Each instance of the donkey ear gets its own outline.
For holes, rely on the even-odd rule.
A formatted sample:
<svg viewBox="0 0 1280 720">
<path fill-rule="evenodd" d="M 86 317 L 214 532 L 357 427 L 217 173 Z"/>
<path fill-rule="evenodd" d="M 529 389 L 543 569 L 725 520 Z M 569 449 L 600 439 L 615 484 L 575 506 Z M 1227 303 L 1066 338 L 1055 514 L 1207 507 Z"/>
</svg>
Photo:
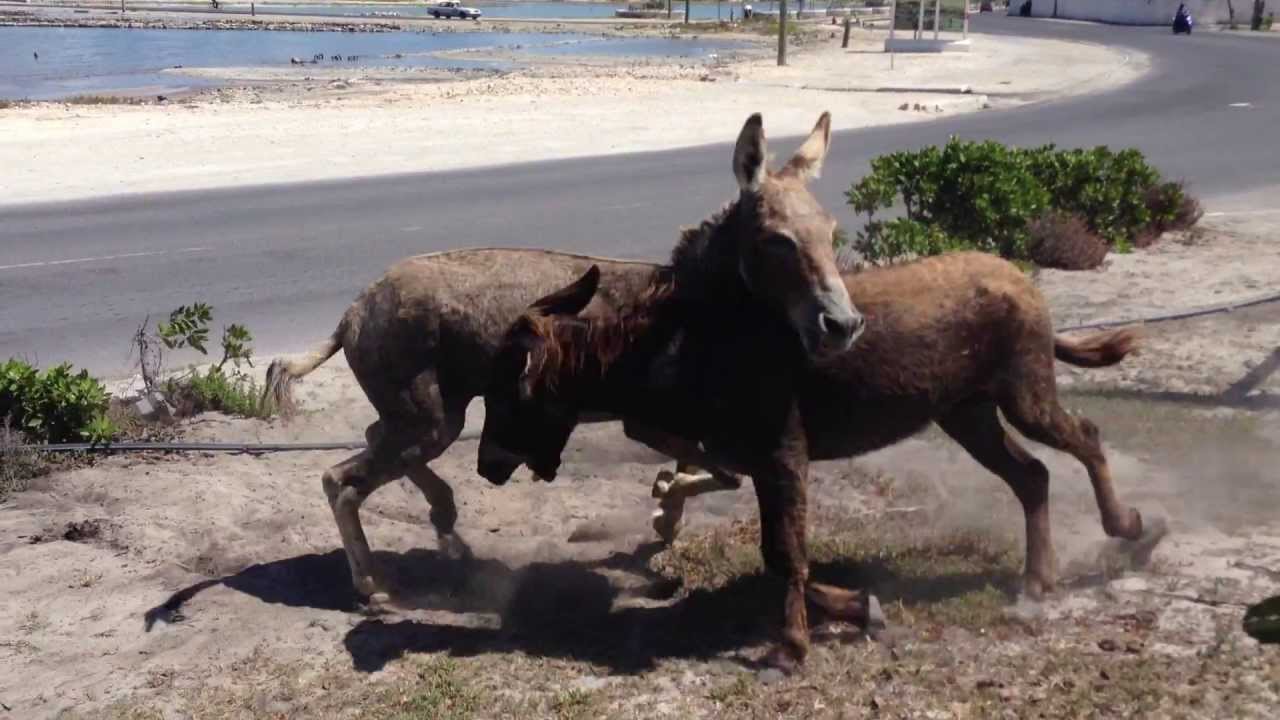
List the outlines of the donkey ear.
<svg viewBox="0 0 1280 720">
<path fill-rule="evenodd" d="M 598 289 L 600 274 L 598 266 L 593 264 L 582 277 L 570 285 L 538 300 L 530 306 L 532 310 L 543 315 L 576 315 L 588 305 Z"/>
<path fill-rule="evenodd" d="M 830 129 L 831 117 L 829 112 L 823 112 L 809 136 L 788 162 L 781 172 L 805 181 L 817 178 L 820 174 L 822 166 L 830 144 Z"/>
<path fill-rule="evenodd" d="M 733 163 L 734 173 L 742 192 L 757 192 L 766 177 L 766 142 L 760 113 L 754 113 L 748 118 L 741 131 L 734 150 Z"/>
</svg>

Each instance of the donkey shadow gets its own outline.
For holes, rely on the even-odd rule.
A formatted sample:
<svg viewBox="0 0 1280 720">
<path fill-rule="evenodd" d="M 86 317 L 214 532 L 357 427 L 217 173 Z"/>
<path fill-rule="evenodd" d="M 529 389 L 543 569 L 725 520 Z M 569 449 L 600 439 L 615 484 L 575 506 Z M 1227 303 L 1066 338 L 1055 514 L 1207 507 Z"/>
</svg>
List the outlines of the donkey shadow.
<svg viewBox="0 0 1280 720">
<path fill-rule="evenodd" d="M 637 673 L 652 669 L 661 658 L 707 660 L 727 653 L 748 667 L 754 662 L 737 656 L 737 651 L 772 638 L 781 617 L 782 588 L 777 578 L 761 573 L 741 576 L 716 589 L 698 589 L 673 598 L 679 586 L 647 569 L 648 560 L 662 547 L 656 542 L 595 561 L 532 562 L 515 568 L 495 559 L 456 557 L 433 550 L 415 550 L 405 553 L 378 552 L 377 561 L 392 589 L 395 607 L 417 613 L 411 618 L 389 615 L 365 617 L 342 640 L 358 672 L 376 672 L 394 660 L 410 654 L 445 652 L 456 658 L 513 651 L 546 658 L 585 660 L 618 673 Z M 220 584 L 268 603 L 354 613 L 361 609 L 350 584 L 345 554 L 338 552 L 308 554 L 250 566 L 224 578 L 201 581 L 179 591 L 144 615 L 148 631 L 156 622 L 181 622 L 183 606 L 204 590 Z M 868 588 L 876 592 L 882 603 L 934 602 L 993 585 L 1011 595 L 1018 579 L 1010 574 L 967 573 L 903 579 L 878 559 L 812 564 L 812 579 L 839 586 Z M 620 587 L 609 578 L 619 572 L 641 577 Z M 475 615 L 497 616 L 498 623 L 476 623 Z M 822 619 L 812 607 L 814 621 Z"/>
</svg>

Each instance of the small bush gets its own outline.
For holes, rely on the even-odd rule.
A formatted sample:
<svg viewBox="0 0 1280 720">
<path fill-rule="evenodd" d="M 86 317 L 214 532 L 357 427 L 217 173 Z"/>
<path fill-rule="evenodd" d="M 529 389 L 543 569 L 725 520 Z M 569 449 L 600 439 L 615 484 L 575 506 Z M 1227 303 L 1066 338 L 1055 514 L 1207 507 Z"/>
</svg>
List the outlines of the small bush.
<svg viewBox="0 0 1280 720">
<path fill-rule="evenodd" d="M 0 365 L 0 419 L 7 419 L 31 441 L 56 443 L 89 441 L 94 443 L 110 441 L 115 434 L 114 424 L 106 417 L 109 396 L 101 382 L 89 376 L 86 369 L 74 374 L 68 362 L 40 372 L 22 360 L 11 359 Z"/>
<path fill-rule="evenodd" d="M 262 405 L 259 400 L 260 391 L 255 381 L 241 371 L 242 364 L 252 367 L 252 335 L 243 325 L 229 324 L 224 327 L 221 339 L 222 359 L 202 373 L 193 369 L 184 375 L 167 379 L 160 385 L 160 392 L 181 417 L 212 411 L 248 417 L 269 417 L 274 411 L 273 407 Z M 213 317 L 213 309 L 205 303 L 195 303 L 189 306 L 181 306 L 170 313 L 168 322 L 158 324 L 157 331 L 160 341 L 167 349 L 192 348 L 204 355 L 208 354 L 209 325 Z M 143 329 L 134 337 L 141 357 L 146 357 L 146 348 L 154 343 Z"/>
<path fill-rule="evenodd" d="M 1185 192 L 1183 182 L 1165 182 L 1150 186 L 1145 194 L 1144 201 L 1151 219 L 1150 228 L 1156 237 L 1163 232 L 1187 230 L 1194 226 L 1203 216 L 1203 210 L 1198 200 Z"/>
<path fill-rule="evenodd" d="M 268 417 L 271 413 L 259 407 L 260 389 L 252 379 L 237 372 L 226 373 L 219 366 L 212 366 L 203 374 L 194 371 L 188 375 L 167 380 L 162 387 L 166 398 L 174 407 L 178 415 L 183 417 L 213 411 L 248 417 Z"/>
<path fill-rule="evenodd" d="M 1037 266 L 1069 270 L 1079 270 L 1094 269 L 1101 265 L 1109 249 L 1106 241 L 1090 231 L 1087 225 L 1079 215 L 1060 211 L 1051 211 L 1029 224 L 1028 256 Z"/>
<path fill-rule="evenodd" d="M 27 489 L 31 480 L 45 473 L 47 469 L 36 452 L 24 447 L 25 439 L 21 434 L 11 429 L 7 423 L 0 423 L 0 503 L 10 495 Z"/>
<path fill-rule="evenodd" d="M 1031 223 L 1054 211 L 1076 216 L 1093 236 L 1101 237 L 1112 250 L 1125 252 L 1140 238 L 1172 228 L 1175 222 L 1192 223 L 1199 219 L 1198 204 L 1176 183 L 1162 183 L 1158 172 L 1135 150 L 1112 151 L 1104 146 L 1086 150 L 1060 150 L 1051 145 L 1030 149 L 1008 148 L 998 143 L 961 141 L 953 137 L 945 146 L 889 154 L 872 159 L 872 172 L 850 187 L 846 194 L 848 203 L 867 216 L 866 228 L 858 234 L 854 246 L 870 262 L 879 264 L 959 249 L 982 250 L 1014 261 L 1031 259 L 1028 247 Z M 875 220 L 875 213 L 900 204 L 905 210 L 905 219 L 886 221 Z M 1086 246 L 1078 243 L 1072 253 L 1083 252 Z"/>
</svg>

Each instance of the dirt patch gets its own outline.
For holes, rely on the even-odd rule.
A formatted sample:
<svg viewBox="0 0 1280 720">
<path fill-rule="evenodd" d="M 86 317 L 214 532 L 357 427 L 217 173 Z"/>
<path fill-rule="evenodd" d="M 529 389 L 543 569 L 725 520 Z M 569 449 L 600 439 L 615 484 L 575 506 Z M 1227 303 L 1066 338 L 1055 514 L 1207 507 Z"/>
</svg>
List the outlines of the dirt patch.
<svg viewBox="0 0 1280 720">
<path fill-rule="evenodd" d="M 68 523 L 62 535 L 62 539 L 72 542 L 88 542 L 99 539 L 103 534 L 106 521 L 99 519 L 93 519 Z"/>
<path fill-rule="evenodd" d="M 1033 606 L 1016 597 L 1022 554 L 1022 517 L 1012 493 L 935 431 L 857 460 L 815 465 L 809 503 L 815 578 L 878 593 L 890 630 L 871 642 L 856 628 L 815 618 L 817 643 L 805 673 L 787 679 L 760 674 L 755 666 L 777 626 L 774 581 L 761 573 L 751 489 L 707 495 L 690 503 L 685 533 L 673 549 L 660 549 L 648 524 L 654 474 L 669 464 L 605 424 L 580 428 L 554 483 L 535 483 L 523 472 L 501 489 L 474 477 L 476 442 L 470 432 L 432 466 L 455 487 L 467 552 L 438 547 L 421 493 L 403 480 L 374 493 L 362 515 L 379 563 L 397 598 L 393 610 L 373 617 L 359 612 L 319 477 L 344 453 L 114 457 L 47 477 L 0 506 L 0 700 L 21 717 L 149 718 L 834 717 L 1270 717 L 1280 697 L 1280 655 L 1241 633 L 1244 605 L 1280 591 L 1280 487 L 1274 483 L 1280 415 L 1263 401 L 1236 402 L 1223 393 L 1273 350 L 1279 310 L 1152 326 L 1145 354 L 1113 371 L 1060 371 L 1071 386 L 1064 403 L 1101 425 L 1119 493 L 1150 521 L 1166 518 L 1171 533 L 1142 566 L 1132 566 L 1103 535 L 1084 468 L 1069 457 L 1030 445 L 1050 469 L 1060 588 L 1047 602 Z M 1275 256 L 1260 226 L 1210 225 L 1201 241 L 1111 257 L 1100 272 L 1039 275 L 1060 323 L 1167 310 L 1248 295 L 1274 275 Z M 372 413 L 338 357 L 297 387 L 303 412 L 289 424 L 206 415 L 181 426 L 191 440 L 347 440 L 359 436 Z M 1269 398 L 1276 388 L 1268 377 L 1244 397 Z M 29 543 L 53 527 L 56 542 Z M 60 541 L 72 526 L 83 541 Z"/>
</svg>

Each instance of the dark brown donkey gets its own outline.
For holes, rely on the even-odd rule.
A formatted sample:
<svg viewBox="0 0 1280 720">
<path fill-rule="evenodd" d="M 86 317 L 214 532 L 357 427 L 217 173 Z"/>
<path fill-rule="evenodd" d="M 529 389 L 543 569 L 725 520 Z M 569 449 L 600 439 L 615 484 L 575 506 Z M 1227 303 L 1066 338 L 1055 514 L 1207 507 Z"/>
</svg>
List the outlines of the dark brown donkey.
<svg viewBox="0 0 1280 720">
<path fill-rule="evenodd" d="M 735 149 L 733 167 L 740 186 L 739 198 L 677 245 L 668 268 L 656 274 L 648 293 L 609 322 L 572 322 L 560 325 L 570 335 L 558 337 L 556 318 L 573 319 L 579 305 L 591 299 L 599 278 L 593 273 L 566 291 L 546 298 L 510 332 L 494 366 L 495 383 L 486 394 L 486 423 L 480 451 L 479 472 L 500 484 L 523 462 L 542 477 L 555 476 L 561 451 L 582 409 L 598 405 L 624 409 L 628 434 L 676 458 L 711 462 L 723 471 L 751 474 L 759 498 L 766 565 L 786 580 L 784 648 L 773 659 L 786 667 L 805 657 L 808 641 L 804 602 L 808 571 L 803 544 L 808 453 L 800 413 L 798 384 L 811 361 L 846 351 L 864 327 L 835 265 L 832 240 L 835 223 L 809 191 L 805 183 L 818 172 L 829 142 L 829 116 L 825 113 L 796 154 L 778 172 L 767 171 L 764 135 L 758 114 L 747 120 Z M 712 455 L 704 458 L 697 448 L 700 442 Z"/>
<path fill-rule="evenodd" d="M 746 393 L 751 398 L 775 396 L 774 380 L 763 373 L 754 387 L 726 388 L 716 374 L 729 372 L 713 344 L 695 342 L 695 334 L 709 334 L 696 310 L 680 306 L 679 263 L 689 261 L 687 250 L 714 239 L 718 225 L 705 226 L 687 233 L 675 255 L 676 288 L 650 293 L 651 301 L 604 322 L 576 318 L 574 309 L 590 301 L 599 276 L 591 271 L 573 285 L 534 305 L 508 332 L 494 365 L 494 377 L 486 396 L 487 416 L 480 449 L 481 465 L 495 457 L 516 457 L 550 468 L 556 461 L 567 436 L 578 411 L 607 411 L 623 417 L 630 435 L 687 461 L 751 473 L 760 501 L 763 551 L 768 569 L 785 573 L 793 585 L 804 580 L 804 466 L 810 460 L 847 458 L 893 444 L 935 422 L 984 466 L 1007 482 L 1023 505 L 1026 524 L 1026 591 L 1035 598 L 1054 587 L 1056 570 L 1050 531 L 1047 469 L 1004 430 L 999 413 L 1025 436 L 1075 456 L 1088 469 L 1106 533 L 1130 540 L 1141 539 L 1144 525 L 1137 511 L 1118 502 L 1095 424 L 1064 412 L 1057 399 L 1054 359 L 1089 368 L 1116 364 L 1135 347 L 1133 330 L 1103 332 L 1076 341 L 1055 337 L 1044 298 L 1017 267 L 987 254 L 961 253 L 845 276 L 851 297 L 866 319 L 866 330 L 851 350 L 813 365 L 801 376 L 781 378 L 796 394 L 797 415 L 759 431 L 761 416 L 741 412 L 749 403 L 736 396 L 717 404 L 716 392 Z M 784 483 L 766 472 L 782 472 L 721 437 L 725 433 L 767 444 L 790 472 Z M 785 643 L 795 660 L 804 658 L 803 608 L 789 598 Z M 750 347 L 732 342 L 729 363 L 777 354 L 769 345 Z M 1164 526 L 1155 522 L 1145 543 L 1159 538 Z M 689 449 L 689 440 L 702 440 L 706 454 Z M 754 342 L 781 340 L 747 332 Z M 676 444 L 665 433 L 684 437 Z"/>
</svg>

